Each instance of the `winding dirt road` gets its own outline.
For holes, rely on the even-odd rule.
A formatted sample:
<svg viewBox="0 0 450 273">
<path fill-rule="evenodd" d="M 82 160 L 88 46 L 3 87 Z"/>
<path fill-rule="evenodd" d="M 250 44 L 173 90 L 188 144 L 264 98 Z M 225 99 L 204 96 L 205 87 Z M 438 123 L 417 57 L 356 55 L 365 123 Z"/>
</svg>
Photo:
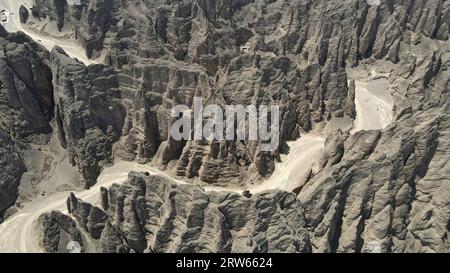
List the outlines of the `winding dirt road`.
<svg viewBox="0 0 450 273">
<path fill-rule="evenodd" d="M 34 221 L 43 213 L 58 210 L 67 213 L 66 202 L 69 192 L 60 192 L 34 200 L 26 205 L 21 211 L 0 225 L 0 252 L 13 252 L 28 253 L 43 252 L 36 241 L 34 233 Z M 268 190 L 278 189 L 290 191 L 297 187 L 296 181 L 305 177 L 318 160 L 324 145 L 325 137 L 313 134 L 305 134 L 297 141 L 289 143 L 291 150 L 289 154 L 282 157 L 282 162 L 278 164 L 272 177 L 261 184 L 250 189 L 251 193 L 256 193 Z M 356 106 L 358 118 L 355 122 L 354 131 L 369 129 L 382 129 L 389 124 L 392 114 L 392 107 L 390 101 L 385 101 L 378 96 L 374 95 L 369 83 L 359 82 L 357 86 L 356 97 Z M 96 185 L 88 190 L 75 192 L 77 197 L 93 204 L 99 204 L 99 197 L 100 187 L 107 187 L 115 183 L 124 183 L 130 171 L 147 171 L 153 174 L 168 176 L 160 171 L 149 166 L 126 162 L 119 162 L 112 167 L 105 168 L 100 176 Z M 215 187 L 206 187 L 206 191 L 231 191 L 241 193 L 243 189 L 226 189 Z M 180 184 L 184 181 L 174 180 Z"/>
<path fill-rule="evenodd" d="M 20 31 L 23 32 L 29 36 L 36 42 L 40 44 L 46 48 L 50 51 L 56 46 L 63 48 L 70 57 L 75 58 L 82 62 L 86 65 L 98 63 L 100 62 L 97 60 L 92 60 L 88 59 L 82 46 L 78 44 L 78 42 L 71 40 L 58 39 L 58 38 L 50 36 L 45 36 L 35 32 L 24 26 L 20 23 L 19 10 L 21 5 L 24 5 L 29 11 L 33 4 L 33 0 L 0 0 L 0 10 L 5 10 L 8 14 L 12 14 L 9 17 L 9 21 L 4 25 L 5 29 L 9 32 L 16 32 Z"/>
<path fill-rule="evenodd" d="M 27 204 L 15 215 L 0 225 L 0 253 L 38 253 L 43 251 L 39 246 L 35 234 L 34 222 L 41 214 L 55 210 L 59 210 L 64 213 L 67 213 L 66 201 L 71 191 L 66 191 L 53 194 L 36 199 Z M 142 172 L 147 171 L 154 175 L 159 175 L 168 176 L 158 170 L 146 166 L 131 162 L 119 162 L 111 167 L 105 168 L 100 176 L 96 185 L 89 190 L 77 191 L 74 192 L 77 197 L 92 204 L 99 205 L 99 195 L 101 187 L 108 187 L 115 183 L 123 183 L 127 178 L 130 171 L 135 171 Z"/>
</svg>

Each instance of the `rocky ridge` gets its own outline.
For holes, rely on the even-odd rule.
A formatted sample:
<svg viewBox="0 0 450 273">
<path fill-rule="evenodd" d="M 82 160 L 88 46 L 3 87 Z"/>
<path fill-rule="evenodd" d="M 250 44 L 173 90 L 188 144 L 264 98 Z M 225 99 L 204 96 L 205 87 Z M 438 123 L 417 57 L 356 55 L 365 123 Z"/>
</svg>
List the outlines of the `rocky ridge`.
<svg viewBox="0 0 450 273">
<path fill-rule="evenodd" d="M 37 135 L 51 133 L 52 129 L 49 122 L 53 117 L 53 92 L 51 71 L 45 59 L 49 58 L 49 53 L 25 35 L 21 33 L 8 34 L 2 26 L 0 26 L 0 134 L 0 141 L 1 163 L 3 174 L 0 180 L 0 215 L 16 201 L 19 193 L 18 189 L 22 175 L 26 170 L 22 151 L 29 148 L 29 144 L 38 141 Z"/>
<path fill-rule="evenodd" d="M 163 1 L 144 1 L 138 4 L 112 1 L 82 1 L 81 5 L 58 7 L 43 1 L 35 6 L 37 18 L 49 17 L 63 28 L 65 24 L 76 30 L 75 36 L 85 45 L 87 56 L 104 54 L 106 68 L 97 67 L 108 75 L 88 76 L 85 72 L 74 78 L 58 79 L 70 83 L 57 85 L 62 92 L 78 92 L 77 87 L 86 88 L 85 84 L 78 85 L 75 81 L 93 82 L 101 90 L 113 90 L 120 99 L 112 103 L 109 98 L 97 103 L 107 103 L 102 107 L 95 107 L 106 113 L 91 113 L 85 108 L 79 109 L 80 115 L 94 121 L 83 126 L 93 128 L 74 137 L 69 132 L 69 148 L 72 159 L 79 166 L 87 186 L 92 185 L 105 162 L 111 162 L 113 154 L 128 160 L 153 161 L 169 167 L 176 175 L 225 186 L 255 179 L 255 173 L 263 177 L 270 175 L 279 152 L 286 152 L 286 141 L 298 138 L 301 134 L 335 118 L 345 117 L 353 119 L 355 115 L 353 90 L 348 88 L 347 66 L 357 66 L 362 58 L 386 59 L 398 64 L 402 47 L 411 47 L 423 40 L 444 40 L 448 34 L 446 4 L 441 9 L 436 1 L 426 6 L 424 1 L 388 1 L 379 6 L 370 6 L 364 1 L 342 1 L 338 3 L 326 1 L 280 1 L 267 2 L 261 1 L 215 1 L 211 2 L 193 1 L 168 3 Z M 281 106 L 283 120 L 280 149 L 271 154 L 258 152 L 258 143 L 245 143 L 177 142 L 168 140 L 169 114 L 172 107 L 178 104 L 192 105 L 193 96 L 202 96 L 206 103 L 229 104 L 276 104 Z M 112 112 L 117 113 L 111 129 L 106 133 L 111 122 L 98 117 Z M 65 74 L 65 65 L 58 65 L 54 74 Z M 63 127 L 71 127 L 76 121 L 62 119 Z M 98 155 L 85 149 L 89 146 L 103 150 Z M 77 99 L 86 101 L 92 92 L 88 93 Z M 113 153 L 113 143 L 118 143 L 117 153 Z M 107 82 L 101 81 L 105 77 L 112 80 Z M 93 165 L 89 170 L 82 165 Z M 70 103 L 61 101 L 59 105 Z"/>
<path fill-rule="evenodd" d="M 200 186 L 180 185 L 165 178 L 132 172 L 124 185 L 114 185 L 108 190 L 103 188 L 101 204 L 104 210 L 87 204 L 72 195 L 68 198 L 69 211 L 82 227 L 85 233 L 95 240 L 94 244 L 103 252 L 109 253 L 122 252 L 182 252 L 186 253 L 201 252 L 310 252 L 311 246 L 305 225 L 302 206 L 294 194 L 280 191 L 260 194 L 248 198 L 235 193 L 217 192 L 205 192 Z M 56 245 L 60 237 L 46 238 L 46 245 Z M 61 222 L 56 222 L 57 230 L 62 229 L 67 230 Z"/>
<path fill-rule="evenodd" d="M 249 200 L 237 195 L 204 193 L 198 186 L 176 185 L 133 173 L 128 183 L 102 191 L 104 211 L 85 204 L 82 212 L 70 209 L 77 221 L 91 237 L 114 247 L 101 249 L 107 252 L 128 251 L 271 251 L 356 252 L 370 251 L 368 244 L 375 241 L 383 252 L 449 252 L 450 213 L 448 147 L 448 47 L 449 3 L 445 1 L 385 1 L 379 6 L 370 6 L 364 1 L 283 1 L 142 1 L 138 4 L 130 1 L 94 0 L 82 1 L 82 5 L 57 7 L 42 0 L 31 15 L 35 19 L 50 16 L 57 25 L 81 41 L 90 57 L 105 55 L 105 64 L 86 67 L 56 47 L 48 58 L 51 62 L 54 103 L 41 98 L 37 104 L 46 106 L 38 127 L 30 129 L 25 125 L 15 132 L 7 127 L 10 134 L 43 129 L 54 112 L 61 142 L 82 174 L 85 186 L 92 186 L 103 166 L 118 158 L 154 163 L 183 178 L 194 179 L 220 186 L 244 185 L 270 175 L 279 154 L 288 151 L 286 143 L 313 129 L 317 130 L 339 118 L 355 119 L 355 87 L 348 70 L 352 67 L 380 70 L 381 59 L 389 64 L 385 71 L 395 100 L 395 121 L 385 130 L 350 133 L 347 129 L 329 135 L 320 167 L 302 187 L 295 190 L 300 201 L 292 201 L 282 212 L 270 210 L 269 217 L 277 218 L 286 211 L 295 211 L 296 223 L 287 225 L 292 231 L 286 240 L 294 243 L 295 249 L 288 249 L 277 232 L 271 230 L 268 240 L 253 222 L 254 204 L 265 195 L 289 196 L 293 194 L 269 192 Z M 282 142 L 278 151 L 271 153 L 258 152 L 258 143 L 242 142 L 175 142 L 168 137 L 169 111 L 176 104 L 192 105 L 193 95 L 202 96 L 206 103 L 231 104 L 276 104 L 282 107 Z M 209 209 L 193 202 L 189 207 L 192 211 L 179 217 L 169 213 L 166 220 L 155 226 L 143 224 L 152 217 L 161 220 L 157 212 L 146 210 L 138 215 L 139 202 L 150 203 L 179 212 L 178 199 L 161 198 L 179 191 L 180 200 L 187 200 L 198 193 L 204 203 L 219 206 L 232 201 L 252 208 L 233 211 L 229 219 L 245 219 L 245 231 L 258 230 L 254 242 L 244 243 L 230 231 L 227 244 L 218 239 L 210 246 L 208 229 L 203 222 L 209 214 L 215 229 L 227 230 Z M 192 231 L 185 226 L 193 216 L 195 224 Z M 39 65 L 40 54 L 29 56 Z M 14 111 L 21 119 L 28 120 L 24 113 Z M 158 196 L 149 196 L 147 188 L 151 188 Z M 48 77 L 37 76 L 41 81 L 48 82 Z M 187 241 L 197 236 L 198 240 L 191 244 Z M 173 230 L 185 230 L 181 236 Z M 1 123 L 12 124 L 11 119 Z"/>
</svg>

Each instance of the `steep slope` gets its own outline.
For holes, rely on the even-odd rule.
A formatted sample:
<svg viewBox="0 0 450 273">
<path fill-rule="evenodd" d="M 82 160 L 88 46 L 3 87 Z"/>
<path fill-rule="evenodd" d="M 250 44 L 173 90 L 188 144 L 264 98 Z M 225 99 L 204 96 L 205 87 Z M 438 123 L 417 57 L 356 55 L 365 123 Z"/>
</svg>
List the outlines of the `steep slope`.
<svg viewBox="0 0 450 273">
<path fill-rule="evenodd" d="M 52 129 L 49 122 L 53 117 L 53 92 L 51 71 L 44 59 L 49 57 L 47 52 L 28 37 L 19 33 L 9 35 L 1 25 L 0 27 L 0 131 L 1 169 L 5 175 L 3 175 L 0 184 L 0 215 L 13 204 L 18 196 L 20 180 L 26 168 L 23 158 L 22 151 L 29 148 L 30 143 L 37 142 L 36 135 L 50 133 Z"/>
<path fill-rule="evenodd" d="M 381 6 L 369 5 L 364 1 L 271 1 L 189 1 L 185 2 L 143 1 L 135 3 L 106 0 L 81 1 L 81 5 L 57 7 L 47 1 L 36 2 L 34 21 L 45 17 L 59 26 L 61 33 L 69 33 L 81 41 L 89 55 L 105 55 L 105 64 L 116 71 L 107 71 L 110 82 L 95 79 L 91 74 L 86 80 L 80 75 L 74 79 L 59 78 L 61 92 L 79 92 L 76 86 L 86 86 L 77 81 L 88 81 L 104 90 L 112 84 L 123 108 L 116 120 L 125 127 L 112 126 L 113 134 L 93 140 L 92 133 L 68 137 L 68 142 L 80 143 L 73 160 L 83 169 L 85 164 L 94 165 L 95 172 L 84 175 L 86 185 L 93 184 L 104 162 L 110 162 L 112 155 L 129 160 L 153 161 L 179 176 L 221 186 L 243 185 L 269 176 L 275 169 L 274 160 L 287 151 L 286 141 L 295 140 L 303 133 L 315 128 L 320 128 L 334 120 L 355 118 L 354 90 L 348 88 L 347 66 L 356 66 L 365 58 L 385 59 L 395 63 L 410 61 L 405 53 L 413 47 L 422 48 L 431 54 L 435 47 L 448 36 L 448 5 L 439 1 L 385 1 Z M 243 143 L 177 142 L 168 139 L 169 113 L 173 106 L 179 104 L 192 105 L 193 96 L 203 96 L 204 103 L 233 104 L 276 104 L 281 106 L 282 114 L 281 143 L 279 149 L 273 153 L 258 152 L 258 143 L 247 142 Z M 98 113 L 86 113 L 81 114 L 92 121 L 96 131 L 105 131 L 110 122 L 97 118 Z M 86 146 L 97 147 L 103 151 L 97 158 L 83 154 Z M 221 151 L 236 151 L 219 157 L 215 153 L 218 144 Z M 62 72 L 54 72 L 65 75 L 65 66 L 57 65 Z M 65 127 L 75 121 L 63 120 Z M 389 118 L 381 123 L 386 127 Z M 118 147 L 113 154 L 113 146 Z"/>
<path fill-rule="evenodd" d="M 82 46 L 76 44 L 78 43 L 75 39 L 71 40 L 69 34 L 68 36 L 60 33 L 55 29 L 50 28 L 46 30 L 42 30 L 41 19 L 34 21 L 33 20 L 36 16 L 36 7 L 50 3 L 50 1 L 18 0 L 5 0 L 0 3 L 0 8 L 9 12 L 12 13 L 7 24 L 4 25 L 9 32 L 17 32 L 19 31 L 24 33 L 31 37 L 34 41 L 42 45 L 50 51 L 56 46 L 64 46 L 65 50 L 71 57 L 76 58 L 87 65 L 98 62 L 98 60 L 90 60 L 87 56 Z M 66 5 L 64 1 L 52 1 L 51 9 L 55 8 L 59 9 L 58 3 Z M 52 20 L 58 17 L 52 16 Z M 43 24 L 47 26 L 48 22 Z M 30 23 L 27 25 L 23 25 L 26 23 Z"/>
<path fill-rule="evenodd" d="M 7 119 L 7 144 L 24 128 L 31 137 L 35 131 L 51 132 L 50 120 L 54 114 L 58 137 L 72 164 L 77 166 L 85 187 L 99 190 L 97 179 L 104 168 L 119 159 L 143 163 L 148 168 L 159 168 L 184 183 L 154 181 L 142 174 L 134 174 L 124 186 L 114 186 L 107 192 L 113 197 L 127 196 L 127 203 L 118 205 L 129 213 L 113 215 L 115 202 L 103 199 L 104 210 L 94 208 L 84 199 L 80 206 L 89 210 L 79 212 L 72 207 L 79 202 L 72 195 L 69 208 L 87 241 L 99 247 L 106 241 L 115 247 L 96 249 L 106 251 L 272 251 L 369 252 L 374 243 L 384 252 L 448 252 L 450 225 L 449 162 L 448 36 L 450 19 L 449 2 L 440 0 L 420 1 L 387 0 L 376 6 L 361 0 L 330 1 L 326 0 L 291 1 L 285 0 L 141 1 L 83 0 L 78 6 L 61 5 L 49 0 L 38 0 L 33 8 L 19 10 L 24 29 L 31 29 L 38 40 L 46 33 L 79 41 L 90 58 L 105 56 L 105 63 L 87 66 L 71 57 L 67 43 L 53 49 L 50 55 L 22 34 L 7 34 L 0 28 L 5 54 L 13 51 L 14 61 L 25 62 L 20 59 L 22 53 L 44 76 L 31 73 L 42 82 L 48 82 L 48 69 L 40 59 L 45 59 L 51 69 L 52 101 L 39 97 L 47 91 L 26 78 L 20 79 L 31 92 L 24 92 L 37 101 L 30 110 L 40 115 L 39 122 L 31 122 L 21 107 L 2 106 L 2 111 L 12 111 L 22 123 L 16 124 Z M 257 141 L 174 141 L 169 134 L 171 109 L 180 103 L 191 107 L 195 96 L 203 97 L 205 104 L 275 104 L 281 107 L 281 143 L 275 152 L 261 152 Z M 246 248 L 232 232 L 227 238 L 231 243 L 204 244 L 210 239 L 210 230 L 197 222 L 191 234 L 189 212 L 178 218 L 170 214 L 160 225 L 164 230 L 143 227 L 144 220 L 156 216 L 155 211 L 135 212 L 138 202 L 153 202 L 153 198 L 161 199 L 161 207 L 178 211 L 181 206 L 169 196 L 173 192 L 191 205 L 195 221 L 212 213 L 215 224 L 221 217 L 189 200 L 195 192 L 206 203 L 221 206 L 224 194 L 250 211 L 232 212 L 230 220 L 245 218 L 245 231 L 261 228 L 253 223 L 256 203 L 268 196 L 276 200 L 265 204 L 272 208 L 280 206 L 278 197 L 293 194 L 268 192 L 249 197 L 253 193 L 277 188 L 292 191 L 299 198 L 281 211 L 268 210 L 268 219 L 279 220 L 285 211 L 293 212 L 300 220 L 280 227 L 289 229 L 288 241 L 302 241 L 301 247 L 288 250 L 282 242 L 267 247 L 265 233 L 255 234 L 253 247 Z M 75 234 L 60 215 L 46 215 L 41 225 L 58 222 L 61 234 Z M 4 66 L 16 73 L 5 73 L 1 82 L 14 82 L 22 72 L 13 63 Z M 199 186 L 195 184 L 219 191 L 250 189 L 243 195 L 203 192 Z M 55 198 L 59 205 L 32 212 L 34 218 L 50 208 L 62 210 L 64 194 Z M 157 186 L 158 197 L 141 195 L 143 184 L 149 188 Z M 162 241 L 141 237 L 150 230 L 162 234 Z M 19 214 L 0 228 L 8 229 L 21 223 Z M 56 248 L 51 236 L 44 235 L 47 250 Z M 32 221 L 28 220 L 21 234 L 31 236 Z M 189 244 L 190 236 L 202 239 Z M 279 242 L 278 233 L 268 241 Z M 20 55 L 16 56 L 15 43 L 19 45 Z M 80 194 L 98 194 L 88 189 Z M 304 230 L 309 231 L 308 239 L 302 235 Z M 8 180 L 14 189 L 18 182 Z M 175 230 L 186 231 L 181 236 Z M 218 224 L 221 230 L 230 230 Z"/>
<path fill-rule="evenodd" d="M 310 252 L 309 236 L 304 226 L 302 207 L 300 203 L 293 194 L 277 192 L 259 194 L 249 198 L 234 193 L 216 192 L 205 193 L 199 186 L 179 185 L 161 177 L 135 173 L 130 173 L 128 181 L 121 186 L 115 185 L 103 193 L 102 203 L 108 215 L 107 221 L 103 220 L 105 224 L 100 236 L 101 248 L 103 252 L 128 252 L 132 249 L 137 252 L 271 252 Z M 80 202 L 73 197 L 69 199 L 71 206 L 80 206 Z M 79 213 L 73 212 L 76 218 Z"/>
</svg>

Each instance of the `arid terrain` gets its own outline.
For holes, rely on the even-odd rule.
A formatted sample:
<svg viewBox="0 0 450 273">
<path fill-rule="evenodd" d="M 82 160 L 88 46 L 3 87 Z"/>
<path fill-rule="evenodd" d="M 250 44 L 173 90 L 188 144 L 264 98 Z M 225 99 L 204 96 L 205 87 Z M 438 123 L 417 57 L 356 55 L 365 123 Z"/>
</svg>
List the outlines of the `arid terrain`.
<svg viewBox="0 0 450 273">
<path fill-rule="evenodd" d="M 0 27 L 0 171 L 0 252 L 68 252 L 70 243 L 77 242 L 82 252 L 125 253 L 222 252 L 345 253 L 375 252 L 396 253 L 429 253 L 450 252 L 450 166 L 449 162 L 450 130 L 448 86 L 450 57 L 449 41 L 450 2 L 438 0 L 381 0 L 379 4 L 362 0 L 196 0 L 174 1 L 152 0 L 130 1 L 106 0 L 81 0 L 77 4 L 64 0 L 0 0 L 0 9 L 7 18 Z M 175 140 L 172 136 L 172 109 L 179 104 L 193 109 L 194 97 L 202 97 L 204 105 L 277 105 L 280 113 L 279 144 L 273 151 L 261 150 L 262 141 L 244 140 Z M 251 119 L 246 115 L 242 123 L 250 127 Z"/>
</svg>

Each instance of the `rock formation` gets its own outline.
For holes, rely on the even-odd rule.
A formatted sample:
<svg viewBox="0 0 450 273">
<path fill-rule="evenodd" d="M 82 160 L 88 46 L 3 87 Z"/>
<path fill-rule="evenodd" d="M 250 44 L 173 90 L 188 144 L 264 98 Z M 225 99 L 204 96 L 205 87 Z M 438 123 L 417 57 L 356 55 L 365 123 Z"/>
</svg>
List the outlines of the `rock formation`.
<svg viewBox="0 0 450 273">
<path fill-rule="evenodd" d="M 3 211 L 8 208 L 15 203 L 16 199 L 18 196 L 18 189 L 21 177 L 25 170 L 25 166 L 15 146 L 15 144 L 12 140 L 9 135 L 0 128 L 0 165 L 2 172 L 0 179 L 0 220 L 2 220 L 1 216 Z"/>
<path fill-rule="evenodd" d="M 42 214 L 37 221 L 38 239 L 43 249 L 48 252 L 55 253 L 61 253 L 68 252 L 71 250 L 66 248 L 69 242 L 79 242 L 81 249 L 82 253 L 85 249 L 83 242 L 83 237 L 74 220 L 68 216 L 57 211 L 53 211 L 48 213 Z"/>
<path fill-rule="evenodd" d="M 48 52 L 22 33 L 5 34 L 1 35 L 4 30 L 0 25 L 0 48 L 2 49 L 0 55 L 0 66 L 1 72 L 0 77 L 1 87 L 0 92 L 1 100 L 0 104 L 1 114 L 1 123 L 4 128 L 12 137 L 20 139 L 26 139 L 34 134 L 45 134 L 51 132 L 51 128 L 49 122 L 53 117 L 54 106 L 53 99 L 52 72 L 44 59 L 48 60 L 49 56 Z"/>
<path fill-rule="evenodd" d="M 104 167 L 119 159 L 154 165 L 186 182 L 182 184 L 160 177 L 131 172 L 127 183 L 100 190 L 102 210 L 71 195 L 68 200 L 69 211 L 75 220 L 65 218 L 55 212 L 42 217 L 43 245 L 47 251 L 61 251 L 61 237 L 78 236 L 75 228 L 105 252 L 369 252 L 372 241 L 378 244 L 382 252 L 448 252 L 450 248 L 450 167 L 449 160 L 450 130 L 448 86 L 450 5 L 445 1 L 384 0 L 377 6 L 362 0 L 298 0 L 197 0 L 175 1 L 150 0 L 134 1 L 102 0 L 81 0 L 80 5 L 68 5 L 66 1 L 36 0 L 32 10 L 20 9 L 20 19 L 27 27 L 45 34 L 69 38 L 81 44 L 89 58 L 101 60 L 102 64 L 86 66 L 57 47 L 48 53 L 22 33 L 9 34 L 0 27 L 0 164 L 9 176 L 0 181 L 0 212 L 14 204 L 20 177 L 24 170 L 20 152 L 39 134 L 52 133 L 51 120 L 57 125 L 55 130 L 73 165 L 77 166 L 86 188 L 92 187 Z M 171 109 L 180 103 L 192 108 L 194 96 L 203 98 L 204 104 L 233 105 L 279 105 L 281 113 L 280 144 L 275 152 L 261 152 L 258 141 L 175 141 L 170 137 Z M 289 152 L 289 143 L 310 131 L 328 134 L 318 166 L 293 193 L 277 191 L 254 194 L 244 189 L 271 176 L 281 155 Z M 352 123 L 356 116 L 355 101 L 356 87 L 351 70 L 356 70 L 370 78 L 386 77 L 393 99 L 394 121 L 385 129 L 354 132 L 349 128 L 327 129 L 340 122 Z M 245 196 L 233 193 L 204 191 L 201 186 L 242 188 Z"/>
<path fill-rule="evenodd" d="M 0 26 L 0 163 L 3 175 L 0 179 L 0 214 L 14 203 L 18 195 L 18 188 L 22 175 L 26 170 L 21 153 L 23 147 L 27 147 L 27 143 L 31 141 L 34 135 L 50 133 L 52 129 L 49 122 L 53 117 L 53 92 L 51 71 L 44 59 L 48 59 L 49 53 L 39 46 L 28 37 L 21 33 L 8 34 L 2 26 Z"/>
<path fill-rule="evenodd" d="M 94 107 L 103 111 L 109 106 L 116 115 L 113 123 L 91 115 L 110 116 L 106 113 L 83 114 L 95 125 L 86 136 L 81 132 L 75 136 L 68 132 L 69 150 L 80 169 L 88 186 L 93 184 L 104 162 L 111 161 L 112 145 L 118 141 L 118 157 L 149 162 L 156 154 L 160 163 L 165 165 L 174 160 L 178 161 L 173 171 L 179 176 L 190 178 L 198 177 L 204 182 L 222 185 L 238 184 L 256 170 L 261 176 L 268 176 L 274 168 L 275 154 L 259 153 L 256 143 L 241 143 L 176 142 L 168 139 L 169 116 L 170 108 L 177 104 L 192 105 L 193 96 L 203 96 L 206 103 L 254 105 L 272 103 L 281 106 L 283 119 L 280 151 L 284 153 L 285 141 L 297 139 L 301 132 L 309 131 L 315 123 L 326 122 L 335 117 L 355 117 L 354 102 L 354 90 L 347 88 L 346 65 L 357 66 L 361 59 L 373 57 L 398 63 L 401 42 L 406 45 L 415 43 L 416 36 L 422 36 L 426 39 L 445 39 L 447 19 L 445 8 L 438 10 L 436 1 L 426 7 L 424 1 L 404 2 L 389 1 L 379 6 L 370 6 L 364 1 L 341 1 L 337 3 L 326 1 L 276 1 L 269 3 L 261 1 L 214 1 L 210 3 L 196 1 L 165 3 L 158 1 L 144 1 L 138 4 L 106 1 L 82 1 L 82 5 L 57 7 L 45 1 L 36 2 L 35 17 L 50 16 L 61 28 L 65 23 L 74 28 L 76 36 L 84 46 L 88 56 L 104 54 L 106 65 L 115 67 L 115 71 L 96 67 L 105 73 L 100 76 L 96 71 L 85 79 L 83 74 L 68 80 L 95 82 L 94 86 L 102 92 L 113 89 L 115 94 L 105 99 L 120 98 L 112 105 L 101 98 L 106 107 Z M 78 92 L 77 88 L 86 89 L 84 85 L 56 83 L 61 93 Z M 65 74 L 67 68 L 56 60 L 55 74 Z M 214 153 L 216 144 L 225 152 L 220 158 Z M 107 83 L 96 77 L 110 79 Z M 61 76 L 58 81 L 68 81 Z M 79 71 L 84 70 L 79 63 Z M 77 142 L 76 147 L 69 142 Z M 91 104 L 100 99 L 96 97 Z"/>
<path fill-rule="evenodd" d="M 101 238 L 96 238 L 103 252 L 260 252 L 311 252 L 311 246 L 305 224 L 302 205 L 291 192 L 273 192 L 254 195 L 253 197 L 245 197 L 235 193 L 217 192 L 206 193 L 200 186 L 180 185 L 158 176 L 150 176 L 140 173 L 130 173 L 129 178 L 123 185 L 114 185 L 102 197 L 102 203 L 106 208 L 107 219 L 95 217 L 91 211 L 97 211 L 96 216 L 104 214 L 102 210 L 76 201 L 74 196 L 69 198 L 69 207 L 77 221 L 82 210 L 83 220 L 102 222 Z M 78 209 L 72 209 L 75 203 Z"/>
</svg>

